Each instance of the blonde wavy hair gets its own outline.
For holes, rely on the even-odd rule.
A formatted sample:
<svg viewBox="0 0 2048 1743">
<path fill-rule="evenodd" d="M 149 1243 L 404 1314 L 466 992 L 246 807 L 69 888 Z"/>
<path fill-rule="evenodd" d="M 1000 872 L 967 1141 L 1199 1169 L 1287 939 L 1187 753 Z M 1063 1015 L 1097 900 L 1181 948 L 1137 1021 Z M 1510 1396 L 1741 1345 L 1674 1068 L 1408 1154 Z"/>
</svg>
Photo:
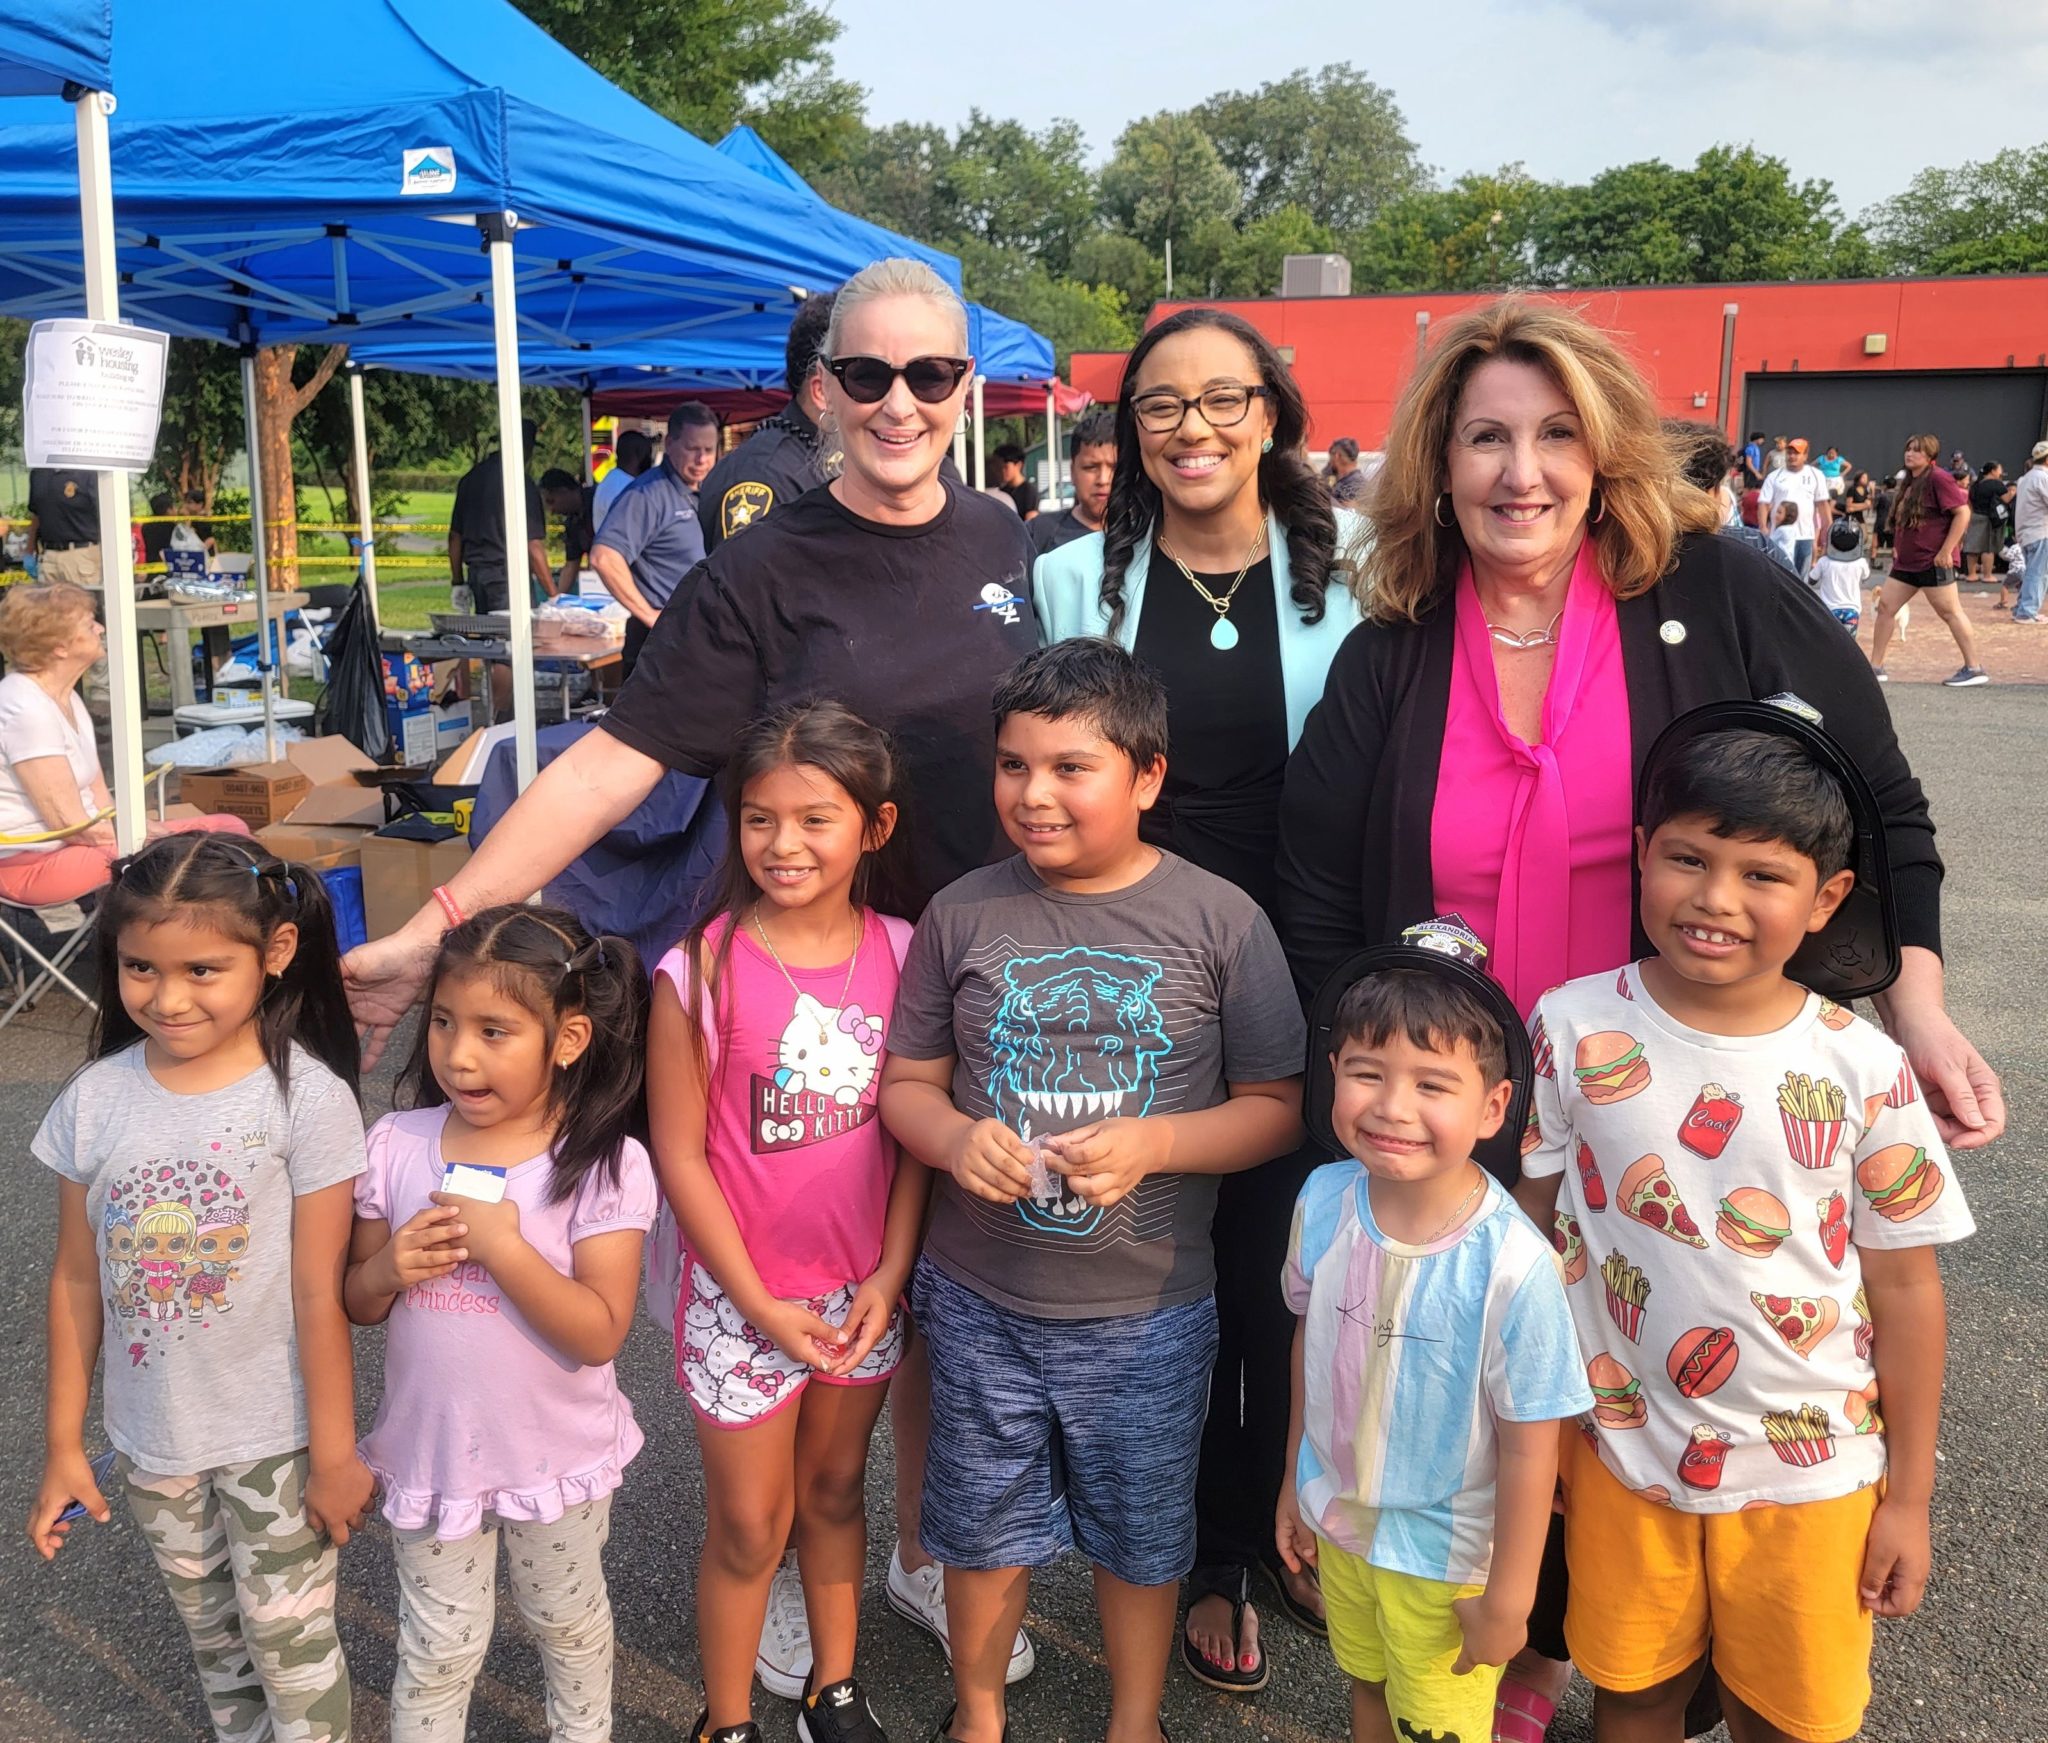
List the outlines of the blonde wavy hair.
<svg viewBox="0 0 2048 1743">
<path fill-rule="evenodd" d="M 1664 432 L 1649 386 L 1615 341 L 1576 312 L 1556 303 L 1506 296 L 1446 322 L 1396 405 L 1383 464 L 1367 495 L 1366 512 L 1374 534 L 1363 563 L 1371 614 L 1382 621 L 1416 621 L 1453 586 L 1467 553 L 1458 525 L 1441 526 L 1435 512 L 1445 488 L 1446 457 L 1458 403 L 1475 368 L 1495 358 L 1533 365 L 1548 374 L 1577 410 L 1604 508 L 1590 529 L 1606 584 L 1618 599 L 1640 595 L 1673 567 L 1682 534 L 1716 528 L 1721 515 L 1712 498 L 1683 478 L 1684 443 Z"/>
</svg>

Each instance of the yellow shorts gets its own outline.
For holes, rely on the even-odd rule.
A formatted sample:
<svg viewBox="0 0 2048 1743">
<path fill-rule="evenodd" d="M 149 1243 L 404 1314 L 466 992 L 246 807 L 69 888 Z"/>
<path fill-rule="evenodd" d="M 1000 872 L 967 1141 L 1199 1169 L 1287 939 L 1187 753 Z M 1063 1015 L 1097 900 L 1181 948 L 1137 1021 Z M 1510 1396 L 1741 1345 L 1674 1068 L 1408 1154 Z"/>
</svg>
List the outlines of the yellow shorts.
<svg viewBox="0 0 2048 1743">
<path fill-rule="evenodd" d="M 1650 1688 L 1698 1662 L 1711 1644 L 1715 1673 L 1740 1699 L 1782 1732 L 1815 1743 L 1855 1736 L 1869 1701 L 1873 1617 L 1860 1604 L 1858 1588 L 1869 1528 L 1880 1493 L 1874 1488 L 1822 1501 L 1713 1514 L 1683 1512 L 1640 1498 L 1611 1474 L 1579 1433 L 1564 1436 L 1565 1533 L 1570 1585 L 1565 1632 L 1573 1660 L 1595 1685 L 1622 1692 Z"/>
<path fill-rule="evenodd" d="M 1408 1723 L 1404 1735 L 1449 1735 L 1477 1741 L 1492 1738 L 1495 1700 L 1503 1667 L 1480 1666 L 1461 1676 L 1452 1671 L 1463 1642 L 1452 1601 L 1481 1593 L 1481 1586 L 1452 1584 L 1382 1569 L 1324 1540 L 1318 1544 L 1318 1566 L 1331 1646 L 1340 1669 L 1357 1681 L 1382 1684 L 1391 1718 Z"/>
</svg>

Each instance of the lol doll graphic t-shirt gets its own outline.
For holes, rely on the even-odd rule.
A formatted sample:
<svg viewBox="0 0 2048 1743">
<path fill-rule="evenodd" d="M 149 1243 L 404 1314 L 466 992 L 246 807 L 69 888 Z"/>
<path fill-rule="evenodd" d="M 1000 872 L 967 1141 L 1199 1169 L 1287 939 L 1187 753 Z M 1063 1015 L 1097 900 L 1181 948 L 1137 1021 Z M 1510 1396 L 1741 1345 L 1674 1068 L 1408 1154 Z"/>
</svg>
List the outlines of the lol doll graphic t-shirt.
<svg viewBox="0 0 2048 1743">
<path fill-rule="evenodd" d="M 764 1286 L 781 1299 L 807 1300 L 865 1280 L 880 1262 L 896 1150 L 877 1118 L 879 1079 L 899 977 L 896 941 L 908 927 L 869 911 L 853 958 L 824 968 L 778 967 L 749 921 L 737 927 L 709 1013 L 694 1005 L 689 967 L 680 949 L 667 954 L 656 968 L 689 1013 L 716 1025 L 706 1123 L 706 1158 Z M 727 928 L 721 921 L 707 932 L 707 951 L 715 958 Z"/>
<path fill-rule="evenodd" d="M 188 1096 L 164 1089 L 148 1071 L 141 1043 L 88 1065 L 64 1087 L 31 1143 L 36 1159 L 87 1189 L 86 1208 L 100 1257 L 104 1313 L 104 1415 L 108 1440 L 145 1472 L 186 1475 L 295 1450 L 307 1444 L 308 1424 L 296 1349 L 291 1263 L 293 1200 L 355 1177 L 365 1168 L 363 1122 L 349 1089 L 306 1050 L 293 1048 L 288 1097 L 267 1065 L 216 1091 Z"/>
<path fill-rule="evenodd" d="M 1858 1250 L 1942 1244 L 1968 1237 L 1975 1225 L 1916 1080 L 1898 1045 L 1850 1011 L 1811 993 L 1791 1024 L 1768 1034 L 1722 1038 L 1684 1026 L 1657 1005 L 1634 966 L 1575 981 L 1542 997 L 1533 1020 L 1538 1136 L 1522 1167 L 1532 1177 L 1563 1175 L 1555 1235 L 1594 1402 L 1592 1422 L 1601 1459 L 1619 1480 L 1646 1497 L 1689 1512 L 1736 1511 L 1751 1501 L 1800 1502 L 1836 1497 L 1875 1482 L 1886 1469 L 1882 1414 Z"/>
<path fill-rule="evenodd" d="M 1288 969 L 1268 918 L 1243 891 L 1170 853 L 1128 888 L 1093 895 L 1054 890 L 1020 857 L 968 874 L 933 899 L 910 946 L 889 1046 L 910 1060 L 954 1056 L 953 1105 L 974 1119 L 995 1117 L 1024 1139 L 1062 1134 L 1106 1119 L 1200 1111 L 1224 1101 L 1229 1082 L 1269 1082 L 1301 1075 L 1307 1034 Z M 951 1279 L 1018 1313 L 1055 1320 L 1130 1315 L 1196 1299 L 1214 1287 L 1215 1175 L 1158 1174 L 1107 1209 L 1087 1205 L 1054 1172 L 1051 1193 L 1002 1206 L 965 1195 L 949 1175 L 937 1174 L 926 1254 Z"/>
</svg>

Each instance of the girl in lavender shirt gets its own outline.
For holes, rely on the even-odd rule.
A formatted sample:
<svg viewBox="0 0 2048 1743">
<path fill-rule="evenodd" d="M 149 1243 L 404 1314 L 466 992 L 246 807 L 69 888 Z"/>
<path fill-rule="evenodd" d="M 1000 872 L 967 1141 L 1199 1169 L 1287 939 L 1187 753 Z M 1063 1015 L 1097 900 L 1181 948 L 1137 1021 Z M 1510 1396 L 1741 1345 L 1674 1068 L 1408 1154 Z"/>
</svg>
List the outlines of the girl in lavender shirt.
<svg viewBox="0 0 2048 1743">
<path fill-rule="evenodd" d="M 640 1100 L 649 991 L 638 958 L 622 938 L 591 938 L 569 913 L 544 906 L 491 908 L 444 935 L 427 995 L 427 1016 L 406 1075 L 415 1107 L 382 1119 L 369 1135 L 369 1170 L 359 1178 L 345 1303 L 356 1324 L 388 1322 L 384 1399 L 361 1454 L 378 1477 L 400 1577 L 399 1665 L 391 1700 L 392 1743 L 462 1737 L 471 1691 L 491 1640 L 498 1534 L 506 1536 L 512 1592 L 545 1664 L 550 1737 L 592 1743 L 611 1737 L 612 1618 L 601 1563 L 612 1493 L 644 1439 L 611 1368 L 631 1323 L 645 1236 L 659 1197 L 647 1151 L 627 1134 Z"/>
</svg>

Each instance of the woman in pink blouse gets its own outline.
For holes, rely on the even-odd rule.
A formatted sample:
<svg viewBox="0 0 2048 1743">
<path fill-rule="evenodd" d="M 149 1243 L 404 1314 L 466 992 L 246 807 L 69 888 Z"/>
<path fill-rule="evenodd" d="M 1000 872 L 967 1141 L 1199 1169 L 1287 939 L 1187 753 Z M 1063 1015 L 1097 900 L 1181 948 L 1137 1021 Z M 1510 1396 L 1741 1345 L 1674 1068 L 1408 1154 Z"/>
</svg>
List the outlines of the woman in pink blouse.
<svg viewBox="0 0 2048 1743">
<path fill-rule="evenodd" d="M 1631 809 L 1639 761 L 1666 723 L 1705 702 L 1797 694 L 1856 755 L 1881 802 L 1894 875 L 1903 968 L 1878 1008 L 1913 1063 L 1952 1148 L 1977 1148 L 1999 1135 L 2005 1115 L 1997 1077 L 1945 1013 L 1939 925 L 1940 867 L 1925 799 L 1904 758 L 1869 666 L 1814 597 L 1755 551 L 1713 535 L 1718 507 L 1684 479 L 1646 382 L 1611 339 L 1562 305 L 1507 298 L 1448 322 L 1399 403 L 1369 507 L 1371 618 L 1346 640 L 1288 768 L 1281 820 L 1279 928 L 1305 995 L 1346 957 L 1434 914 L 1455 910 L 1489 943 L 1492 968 L 1525 1013 L 1547 987 L 1648 954 L 1635 914 Z M 1531 1616 L 1530 1646 L 1503 1687 L 1498 1737 L 1538 1743 L 1565 1682 L 1561 1553 Z M 1518 1172 L 1511 1134 L 1487 1161 L 1510 1179 Z"/>
</svg>

